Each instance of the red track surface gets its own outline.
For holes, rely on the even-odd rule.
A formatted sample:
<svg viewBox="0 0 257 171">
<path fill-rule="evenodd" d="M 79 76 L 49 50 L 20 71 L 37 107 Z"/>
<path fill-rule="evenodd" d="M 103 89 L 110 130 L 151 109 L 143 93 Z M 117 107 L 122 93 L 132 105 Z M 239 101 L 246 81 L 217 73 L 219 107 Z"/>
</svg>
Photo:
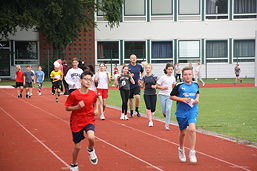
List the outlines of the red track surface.
<svg viewBox="0 0 257 171">
<path fill-rule="evenodd" d="M 178 135 L 179 131 L 176 126 L 172 126 L 172 131 L 164 131 L 164 123 L 155 120 L 153 128 L 147 127 L 147 119 L 142 117 L 130 119 L 129 121 L 123 121 L 119 120 L 120 111 L 115 109 L 107 108 L 106 113 L 107 120 L 101 122 L 97 117 L 96 126 L 96 132 L 97 140 L 95 148 L 99 159 L 99 164 L 95 166 L 91 165 L 88 160 L 88 156 L 85 150 L 88 141 L 83 141 L 83 147 L 79 155 L 79 161 L 80 171 L 88 170 L 107 171 L 134 171 L 157 170 L 161 171 L 180 170 L 251 170 L 257 170 L 257 148 L 246 146 L 208 135 L 197 133 L 197 152 L 198 164 L 182 163 L 178 161 L 177 151 Z M 60 96 L 60 102 L 56 103 L 53 95 L 46 95 L 47 91 L 41 96 L 34 95 L 31 99 L 18 99 L 14 89 L 0 89 L 0 160 L 0 171 L 47 171 L 68 170 L 68 165 L 71 160 L 71 153 L 73 146 L 69 125 L 69 119 L 70 113 L 65 111 L 63 104 L 66 98 L 65 96 Z M 188 156 L 188 148 L 186 152 Z"/>
</svg>

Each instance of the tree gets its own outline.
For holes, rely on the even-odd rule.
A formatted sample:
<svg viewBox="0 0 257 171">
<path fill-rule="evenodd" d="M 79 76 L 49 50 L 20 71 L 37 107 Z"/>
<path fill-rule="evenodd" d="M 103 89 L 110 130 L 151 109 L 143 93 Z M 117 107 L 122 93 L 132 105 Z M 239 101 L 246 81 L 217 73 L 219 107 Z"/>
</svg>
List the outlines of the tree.
<svg viewBox="0 0 257 171">
<path fill-rule="evenodd" d="M 0 30 L 1 32 L 0 39 L 8 39 L 8 34 L 14 34 L 18 26 L 23 29 L 33 28 L 37 31 L 44 34 L 48 43 L 52 45 L 54 49 L 63 49 L 76 38 L 78 37 L 78 33 L 81 28 L 94 27 L 96 26 L 94 20 L 94 12 L 98 9 L 102 10 L 105 14 L 105 18 L 108 22 L 110 27 L 118 26 L 121 19 L 121 9 L 123 1 L 121 0 L 103 0 L 99 1 L 91 0 L 42 0 L 38 1 L 22 0 L 2 0 L 0 8 L 1 13 L 0 22 Z"/>
</svg>

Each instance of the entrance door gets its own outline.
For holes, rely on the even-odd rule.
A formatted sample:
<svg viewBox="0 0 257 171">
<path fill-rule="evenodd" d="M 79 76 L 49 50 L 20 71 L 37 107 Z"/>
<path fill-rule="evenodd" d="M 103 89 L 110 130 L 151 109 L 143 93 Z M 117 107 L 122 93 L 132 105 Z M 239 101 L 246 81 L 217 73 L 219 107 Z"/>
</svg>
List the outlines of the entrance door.
<svg viewBox="0 0 257 171">
<path fill-rule="evenodd" d="M 0 76 L 10 76 L 10 53 L 9 49 L 0 49 Z"/>
</svg>

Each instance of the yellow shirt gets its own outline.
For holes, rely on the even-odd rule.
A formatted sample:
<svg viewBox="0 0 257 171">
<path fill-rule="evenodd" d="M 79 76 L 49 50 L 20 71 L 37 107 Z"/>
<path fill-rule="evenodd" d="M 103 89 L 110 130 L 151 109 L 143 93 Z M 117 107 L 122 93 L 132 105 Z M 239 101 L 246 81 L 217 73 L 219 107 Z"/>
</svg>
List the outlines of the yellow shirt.
<svg viewBox="0 0 257 171">
<path fill-rule="evenodd" d="M 63 75 L 61 71 L 59 70 L 57 71 L 53 70 L 50 74 L 51 80 L 52 78 L 54 83 L 55 82 L 61 80 L 62 80 L 62 75 Z"/>
</svg>

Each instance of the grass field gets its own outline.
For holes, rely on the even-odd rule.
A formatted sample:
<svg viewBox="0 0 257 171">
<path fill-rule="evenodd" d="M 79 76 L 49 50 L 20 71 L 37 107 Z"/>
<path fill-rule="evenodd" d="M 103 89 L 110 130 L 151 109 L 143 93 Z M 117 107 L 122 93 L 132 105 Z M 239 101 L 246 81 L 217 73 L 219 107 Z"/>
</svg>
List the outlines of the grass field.
<svg viewBox="0 0 257 171">
<path fill-rule="evenodd" d="M 235 87 L 231 88 L 201 88 L 200 93 L 199 116 L 198 118 L 197 127 L 219 133 L 220 134 L 232 136 L 238 138 L 245 139 L 250 141 L 257 142 L 257 87 Z M 115 90 L 109 90 L 109 97 L 107 103 L 116 106 L 121 107 L 121 101 L 119 91 Z M 216 80 L 212 79 L 207 79 L 205 83 L 233 83 L 235 79 L 220 79 Z M 161 113 L 159 101 L 157 99 L 157 110 L 156 114 L 159 118 L 163 118 Z M 142 95 L 141 96 L 140 112 L 145 113 L 145 106 Z M 15 85 L 15 81 L 1 81 L 0 85 Z M 172 120 L 176 121 L 175 120 L 174 111 L 175 113 L 175 102 L 173 102 L 172 111 Z M 43 87 L 51 87 L 51 82 L 45 80 Z M 244 82 L 252 83 L 255 80 L 251 79 L 244 79 Z"/>
<path fill-rule="evenodd" d="M 257 96 L 256 98 L 257 91 L 257 87 L 251 87 L 247 88 L 205 88 L 200 89 L 200 93 L 199 114 L 198 118 L 197 127 L 202 129 L 209 130 L 221 134 L 232 136 L 237 138 L 244 139 L 255 142 L 257 142 L 257 102 Z M 121 107 L 121 100 L 119 96 L 119 91 L 111 90 L 110 91 L 108 100 L 108 104 Z M 160 107 L 159 100 L 157 100 L 157 110 L 156 114 L 159 118 L 163 118 Z M 143 100 L 143 96 L 141 95 L 140 111 L 145 113 L 145 105 Z M 173 102 L 172 111 L 172 120 L 176 121 L 174 114 L 176 106 L 175 102 Z"/>
</svg>

